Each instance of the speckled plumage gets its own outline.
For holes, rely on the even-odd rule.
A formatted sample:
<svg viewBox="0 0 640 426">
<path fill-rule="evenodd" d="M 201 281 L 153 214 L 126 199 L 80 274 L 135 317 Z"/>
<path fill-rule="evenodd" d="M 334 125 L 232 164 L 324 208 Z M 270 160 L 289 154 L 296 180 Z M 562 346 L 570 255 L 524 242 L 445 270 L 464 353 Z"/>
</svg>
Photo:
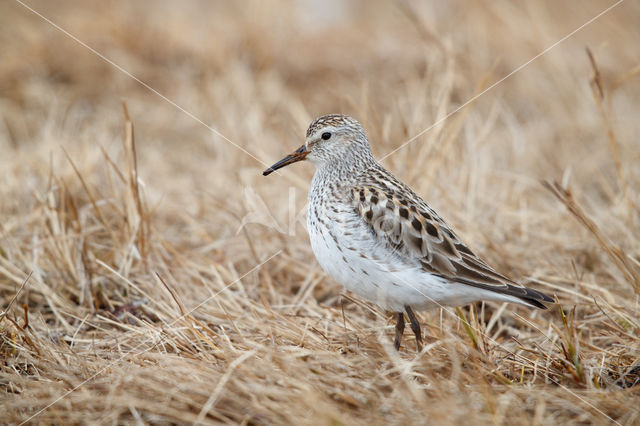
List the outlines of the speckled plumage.
<svg viewBox="0 0 640 426">
<path fill-rule="evenodd" d="M 552 302 L 551 298 L 539 292 L 522 286 L 498 273 L 469 249 L 438 214 L 421 198 L 375 161 L 363 128 L 355 119 L 343 115 L 331 114 L 315 119 L 308 128 L 305 145 L 267 170 L 265 174 L 296 161 L 307 159 L 313 162 L 317 168 L 310 189 L 307 221 L 312 249 L 322 268 L 337 281 L 358 295 L 398 314 L 395 344 L 399 347 L 404 325 L 403 311 L 407 312 L 418 343 L 420 343 L 420 327 L 412 311 L 444 306 L 458 306 L 481 300 L 506 301 L 544 309 L 544 302 Z"/>
</svg>

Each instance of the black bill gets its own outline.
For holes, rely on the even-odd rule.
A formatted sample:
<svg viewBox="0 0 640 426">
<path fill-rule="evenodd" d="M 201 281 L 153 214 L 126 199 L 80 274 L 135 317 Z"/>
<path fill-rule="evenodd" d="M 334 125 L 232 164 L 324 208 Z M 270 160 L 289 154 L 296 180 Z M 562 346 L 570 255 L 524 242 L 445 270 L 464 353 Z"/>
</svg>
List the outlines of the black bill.
<svg viewBox="0 0 640 426">
<path fill-rule="evenodd" d="M 309 152 L 303 144 L 302 146 L 292 153 L 293 154 L 288 155 L 279 161 L 274 164 L 263 172 L 263 176 L 267 176 L 274 171 L 288 165 L 305 159 Z"/>
</svg>

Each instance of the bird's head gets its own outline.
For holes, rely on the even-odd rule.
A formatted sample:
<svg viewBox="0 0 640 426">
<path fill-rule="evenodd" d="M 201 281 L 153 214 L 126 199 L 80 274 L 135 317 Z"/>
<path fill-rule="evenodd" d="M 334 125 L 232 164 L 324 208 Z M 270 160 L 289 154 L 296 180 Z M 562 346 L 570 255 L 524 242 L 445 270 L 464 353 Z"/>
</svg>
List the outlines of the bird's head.
<svg viewBox="0 0 640 426">
<path fill-rule="evenodd" d="M 263 172 L 265 176 L 280 168 L 299 161 L 308 159 L 319 168 L 334 161 L 342 161 L 353 156 L 371 157 L 370 147 L 362 126 L 354 119 L 346 115 L 334 114 L 328 114 L 320 117 L 313 121 L 307 130 L 305 143 L 296 150 L 279 161 Z"/>
</svg>

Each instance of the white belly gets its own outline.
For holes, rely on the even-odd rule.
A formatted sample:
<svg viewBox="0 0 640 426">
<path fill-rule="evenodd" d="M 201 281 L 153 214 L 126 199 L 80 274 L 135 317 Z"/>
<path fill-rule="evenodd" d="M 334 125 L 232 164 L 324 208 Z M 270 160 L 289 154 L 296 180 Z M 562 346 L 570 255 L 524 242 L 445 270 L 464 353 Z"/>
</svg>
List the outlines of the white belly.
<svg viewBox="0 0 640 426">
<path fill-rule="evenodd" d="M 359 225 L 359 218 L 355 215 L 344 217 L 326 214 L 321 219 L 323 223 L 319 223 L 311 210 L 307 220 L 312 250 L 324 271 L 344 287 L 365 299 L 375 303 L 385 309 L 395 311 L 404 311 L 404 307 L 408 306 L 420 310 L 436 307 L 440 304 L 450 304 L 452 285 L 437 277 L 426 273 L 416 265 L 404 264 L 385 247 L 376 245 L 364 223 Z"/>
<path fill-rule="evenodd" d="M 391 311 L 402 312 L 407 305 L 416 310 L 424 310 L 446 306 L 460 306 L 480 300 L 491 300 L 522 303 L 515 298 L 466 285 L 449 281 L 428 273 L 421 268 L 418 263 L 412 264 L 396 255 L 387 247 L 376 243 L 365 224 L 355 214 L 341 213 L 337 215 L 333 212 L 329 214 L 321 209 L 309 208 L 307 222 L 311 246 L 317 260 L 325 272 L 346 288 L 361 297 Z M 319 221 L 315 212 L 322 216 Z"/>
</svg>

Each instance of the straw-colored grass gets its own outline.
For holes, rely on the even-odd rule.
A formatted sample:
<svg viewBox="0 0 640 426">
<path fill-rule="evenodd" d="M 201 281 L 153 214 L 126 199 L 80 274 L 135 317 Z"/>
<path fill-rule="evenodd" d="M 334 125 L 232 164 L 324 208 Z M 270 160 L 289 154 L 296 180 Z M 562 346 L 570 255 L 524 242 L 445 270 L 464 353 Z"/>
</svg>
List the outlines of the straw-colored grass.
<svg viewBox="0 0 640 426">
<path fill-rule="evenodd" d="M 0 413 L 1 423 L 109 423 L 472 424 L 640 423 L 640 25 L 640 4 L 627 0 L 425 133 L 419 133 L 614 3 L 610 2 L 340 2 L 300 1 L 262 2 L 90 2 L 29 0 L 30 6 L 183 108 L 170 104 L 15 1 L 0 3 L 0 344 Z M 559 304 L 545 311 L 492 303 L 420 313 L 428 345 L 418 354 L 410 331 L 400 352 L 393 350 L 393 316 L 347 293 L 321 271 L 310 248 L 304 222 L 306 194 L 313 171 L 311 164 L 297 164 L 265 179 L 260 171 L 301 143 L 310 119 L 328 112 L 348 113 L 364 123 L 378 159 L 419 135 L 382 162 L 418 192 L 455 227 L 468 244 L 498 270 L 558 298 Z"/>
</svg>

